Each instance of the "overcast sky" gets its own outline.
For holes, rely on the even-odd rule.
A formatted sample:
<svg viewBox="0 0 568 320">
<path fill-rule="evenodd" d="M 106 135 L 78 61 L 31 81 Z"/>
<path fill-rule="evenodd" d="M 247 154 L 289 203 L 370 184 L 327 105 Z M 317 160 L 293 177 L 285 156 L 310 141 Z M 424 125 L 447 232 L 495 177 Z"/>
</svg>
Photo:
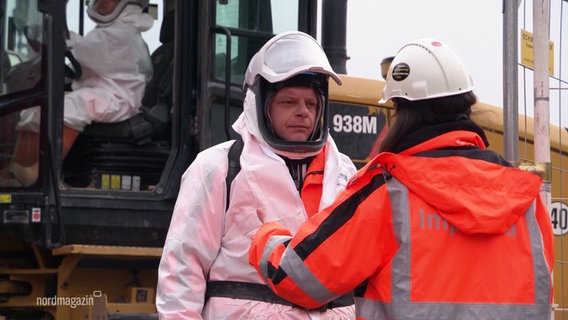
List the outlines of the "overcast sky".
<svg viewBox="0 0 568 320">
<path fill-rule="evenodd" d="M 347 63 L 347 74 L 369 77 L 380 77 L 380 61 L 385 57 L 394 55 L 401 46 L 407 42 L 419 38 L 434 38 L 445 42 L 455 50 L 462 59 L 466 67 L 471 74 L 476 87 L 475 91 L 481 101 L 502 105 L 502 25 L 501 0 L 478 0 L 474 1 L 456 0 L 433 0 L 429 1 L 419 0 L 348 0 L 347 41 L 347 53 L 350 58 Z"/>
<path fill-rule="evenodd" d="M 447 43 L 458 53 L 473 79 L 475 86 L 474 90 L 479 100 L 500 106 L 503 105 L 503 26 L 502 0 L 479 0 L 473 1 L 455 0 L 347 0 L 347 54 L 350 58 L 347 62 L 347 74 L 358 76 L 380 78 L 380 61 L 385 57 L 394 55 L 402 45 L 414 39 L 427 37 L 435 38 Z M 559 83 L 558 78 L 563 77 L 565 82 L 568 75 L 568 60 L 562 64 L 561 56 L 568 56 L 568 1 L 551 0 L 550 29 L 550 39 L 554 44 L 555 79 L 550 80 L 550 88 L 562 86 L 565 90 L 552 90 L 550 96 L 550 117 L 553 122 L 568 126 L 568 112 L 562 112 L 560 106 L 568 101 L 568 85 Z M 520 1 L 518 27 L 532 32 L 532 0 Z M 532 108 L 532 72 L 524 72 L 519 68 L 520 95 L 524 93 L 521 85 L 525 84 L 527 95 L 519 97 L 519 104 L 527 102 L 528 107 Z M 526 112 L 532 115 L 532 109 Z M 525 106 L 520 106 L 522 112 Z"/>
</svg>

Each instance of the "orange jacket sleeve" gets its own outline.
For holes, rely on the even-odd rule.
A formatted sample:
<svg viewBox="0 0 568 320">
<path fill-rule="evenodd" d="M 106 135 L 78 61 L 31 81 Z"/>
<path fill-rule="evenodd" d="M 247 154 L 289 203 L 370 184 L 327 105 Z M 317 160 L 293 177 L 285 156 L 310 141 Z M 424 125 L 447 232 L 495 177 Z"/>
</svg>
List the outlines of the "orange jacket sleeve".
<svg viewBox="0 0 568 320">
<path fill-rule="evenodd" d="M 249 254 L 249 263 L 253 265 L 264 280 L 276 294 L 294 303 L 307 308 L 315 308 L 335 299 L 352 290 L 377 271 L 384 265 L 389 254 L 385 248 L 389 246 L 394 247 L 392 232 L 387 232 L 386 228 L 389 224 L 383 219 L 390 219 L 390 202 L 385 193 L 387 187 L 382 187 L 383 177 L 379 175 L 366 175 L 346 188 L 339 196 L 332 205 L 315 214 L 302 224 L 292 237 L 290 231 L 275 223 L 264 224 L 253 239 Z M 377 259 L 369 259 L 370 252 Z M 377 255 L 380 251 L 385 255 Z"/>
</svg>

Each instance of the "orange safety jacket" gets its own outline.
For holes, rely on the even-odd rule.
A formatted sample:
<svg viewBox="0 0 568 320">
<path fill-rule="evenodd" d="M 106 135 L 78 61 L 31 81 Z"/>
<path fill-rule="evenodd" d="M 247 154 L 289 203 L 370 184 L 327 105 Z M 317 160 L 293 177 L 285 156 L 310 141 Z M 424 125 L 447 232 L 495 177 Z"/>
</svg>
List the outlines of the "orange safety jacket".
<svg viewBox="0 0 568 320">
<path fill-rule="evenodd" d="M 323 184 L 323 178 L 325 163 L 325 145 L 322 150 L 311 162 L 307 169 L 300 193 L 301 198 L 305 208 L 308 217 L 309 217 L 318 212 L 322 194 Z"/>
<path fill-rule="evenodd" d="M 486 148 L 478 133 L 457 129 L 435 137 L 397 154 L 383 152 L 361 169 L 334 203 L 302 224 L 295 236 L 279 224 L 270 222 L 263 225 L 253 239 L 249 254 L 249 261 L 275 292 L 286 299 L 309 308 L 316 307 L 355 288 L 357 319 L 548 319 L 551 311 L 552 295 L 553 237 L 549 215 L 539 196 L 541 180 L 538 176 L 512 167 L 500 156 Z"/>
</svg>

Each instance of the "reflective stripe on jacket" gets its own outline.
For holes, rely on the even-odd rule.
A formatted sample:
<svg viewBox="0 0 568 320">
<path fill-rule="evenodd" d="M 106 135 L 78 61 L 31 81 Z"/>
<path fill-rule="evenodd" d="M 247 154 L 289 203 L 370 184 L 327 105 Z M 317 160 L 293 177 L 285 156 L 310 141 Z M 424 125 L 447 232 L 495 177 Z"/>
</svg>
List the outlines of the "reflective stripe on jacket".
<svg viewBox="0 0 568 320">
<path fill-rule="evenodd" d="M 249 260 L 278 295 L 301 305 L 312 308 L 355 288 L 357 319 L 548 319 L 551 310 L 552 288 L 553 241 L 550 218 L 539 196 L 540 178 L 535 175 L 501 164 L 502 158 L 485 148 L 478 136 L 472 132 L 452 131 L 417 145 L 411 151 L 398 154 L 383 153 L 358 172 L 334 204 L 315 215 L 301 226 L 294 237 L 285 227 L 273 222 L 264 224 L 254 238 L 249 254 Z"/>
<path fill-rule="evenodd" d="M 545 260 L 539 228 L 535 215 L 535 202 L 530 206 L 523 218 L 503 234 L 470 236 L 460 232 L 437 214 L 428 213 L 428 205 L 416 198 L 419 215 L 411 217 L 409 190 L 395 178 L 387 179 L 387 187 L 393 210 L 392 218 L 395 238 L 400 245 L 381 281 L 387 282 L 381 288 L 379 295 L 385 297 L 381 303 L 368 298 L 358 298 L 356 312 L 359 319 L 548 319 L 551 309 L 551 284 L 550 271 Z M 441 257 L 453 250 L 453 261 Z M 442 270 L 443 272 L 425 272 L 421 270 Z M 476 238 L 484 238 L 483 244 Z M 479 286 L 480 280 L 486 283 Z"/>
</svg>

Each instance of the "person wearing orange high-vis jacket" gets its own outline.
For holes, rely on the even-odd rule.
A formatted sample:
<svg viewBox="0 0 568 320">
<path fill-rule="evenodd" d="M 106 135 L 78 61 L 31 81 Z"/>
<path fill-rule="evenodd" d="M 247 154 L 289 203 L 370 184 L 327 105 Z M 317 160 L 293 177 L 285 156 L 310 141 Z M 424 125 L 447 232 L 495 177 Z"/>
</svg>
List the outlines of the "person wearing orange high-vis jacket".
<svg viewBox="0 0 568 320">
<path fill-rule="evenodd" d="M 388 73 L 381 103 L 392 99 L 395 109 L 395 120 L 381 146 L 381 152 L 356 174 L 334 203 L 313 216 L 299 227 L 295 235 L 276 222 L 267 222 L 280 213 L 259 211 L 258 216 L 264 223 L 253 238 L 248 260 L 277 294 L 299 305 L 312 309 L 351 290 L 355 292 L 357 319 L 419 320 L 430 319 L 550 319 L 553 291 L 552 285 L 553 239 L 550 217 L 539 195 L 541 180 L 537 175 L 515 168 L 501 156 L 487 148 L 488 142 L 482 129 L 470 119 L 471 109 L 477 99 L 473 92 L 473 82 L 455 52 L 445 43 L 431 39 L 419 39 L 402 47 L 394 58 Z"/>
</svg>

